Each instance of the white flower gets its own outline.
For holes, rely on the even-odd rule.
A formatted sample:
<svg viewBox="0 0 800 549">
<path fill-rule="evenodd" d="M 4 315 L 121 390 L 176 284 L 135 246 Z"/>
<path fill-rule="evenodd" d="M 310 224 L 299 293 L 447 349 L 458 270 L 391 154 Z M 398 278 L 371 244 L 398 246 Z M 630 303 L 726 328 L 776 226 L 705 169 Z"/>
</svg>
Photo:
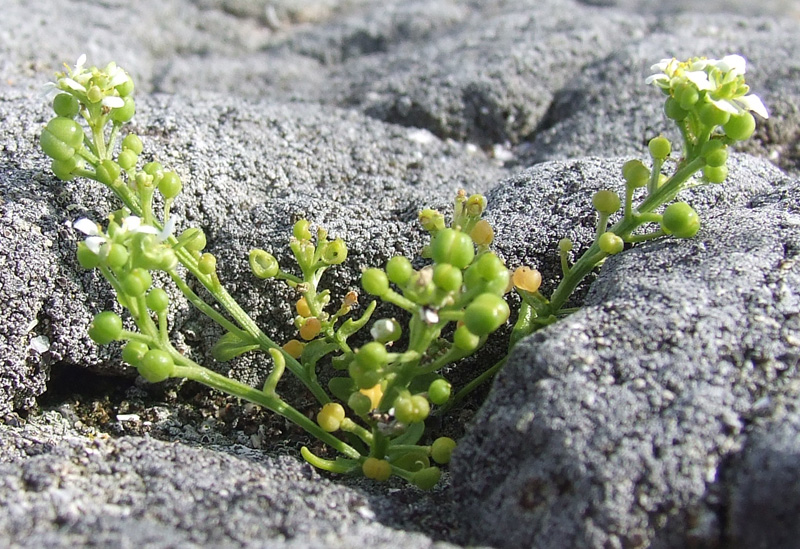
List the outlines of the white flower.
<svg viewBox="0 0 800 549">
<path fill-rule="evenodd" d="M 142 223 L 141 217 L 135 216 L 127 216 L 122 221 L 120 228 L 120 234 L 133 234 L 142 233 L 155 235 L 160 242 L 167 240 L 174 230 L 175 222 L 174 216 L 171 217 L 160 232 L 156 227 Z M 87 248 L 97 255 L 100 255 L 102 247 L 106 243 L 110 244 L 111 240 L 102 231 L 99 225 L 87 218 L 80 218 L 72 225 L 75 229 L 88 236 L 85 240 Z"/>
<path fill-rule="evenodd" d="M 102 245 L 109 242 L 108 238 L 102 233 L 100 227 L 94 222 L 87 218 L 80 218 L 74 223 L 73 228 L 89 236 L 85 241 L 87 248 L 96 255 L 99 255 Z"/>
</svg>

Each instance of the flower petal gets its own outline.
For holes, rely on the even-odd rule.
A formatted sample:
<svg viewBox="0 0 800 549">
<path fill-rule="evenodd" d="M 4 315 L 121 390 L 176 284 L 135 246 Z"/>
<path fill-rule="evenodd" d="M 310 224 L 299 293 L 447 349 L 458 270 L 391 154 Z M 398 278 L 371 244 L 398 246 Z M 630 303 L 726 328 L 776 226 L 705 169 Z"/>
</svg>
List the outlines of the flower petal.
<svg viewBox="0 0 800 549">
<path fill-rule="evenodd" d="M 649 76 L 645 79 L 645 83 L 649 85 L 654 83 L 658 86 L 660 82 L 667 82 L 671 79 L 666 74 L 661 73 L 655 74 Z"/>
<path fill-rule="evenodd" d="M 691 82 L 701 91 L 705 91 L 714 89 L 714 88 L 710 81 L 706 72 L 704 71 L 688 71 L 683 74 Z"/>
<path fill-rule="evenodd" d="M 162 242 L 168 239 L 172 235 L 175 226 L 176 220 L 175 216 L 170 216 L 164 227 L 162 231 L 158 233 L 158 239 Z"/>
<path fill-rule="evenodd" d="M 736 75 L 744 75 L 746 71 L 746 61 L 741 55 L 727 55 L 716 63 L 716 67 L 720 69 L 724 73 L 732 72 Z"/>
<path fill-rule="evenodd" d="M 115 96 L 107 96 L 102 99 L 101 105 L 111 108 L 122 108 L 125 104 L 122 98 Z"/>
<path fill-rule="evenodd" d="M 98 236 L 89 236 L 85 241 L 86 247 L 96 255 L 99 255 L 102 245 L 107 242 L 105 238 Z"/>
<path fill-rule="evenodd" d="M 87 235 L 97 236 L 101 234 L 99 230 L 98 225 L 93 221 L 84 217 L 80 218 L 74 222 L 73 227 L 77 230 Z"/>
<path fill-rule="evenodd" d="M 769 114 L 761 99 L 756 94 L 751 94 L 744 96 L 733 99 L 747 110 L 754 112 L 765 119 L 769 118 Z"/>
<path fill-rule="evenodd" d="M 84 86 L 73 79 L 68 77 L 59 79 L 59 82 L 67 87 L 76 91 L 86 92 L 86 88 Z"/>
<path fill-rule="evenodd" d="M 712 104 L 721 110 L 730 114 L 737 114 L 741 112 L 741 109 L 734 105 L 728 100 L 724 99 L 716 100 L 709 98 Z"/>
</svg>

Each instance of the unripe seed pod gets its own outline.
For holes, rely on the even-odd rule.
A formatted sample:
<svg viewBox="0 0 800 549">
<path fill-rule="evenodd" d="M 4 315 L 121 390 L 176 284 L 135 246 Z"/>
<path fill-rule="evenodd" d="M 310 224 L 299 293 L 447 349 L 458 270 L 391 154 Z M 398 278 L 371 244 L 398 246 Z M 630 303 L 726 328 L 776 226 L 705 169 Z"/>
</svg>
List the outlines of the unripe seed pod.
<svg viewBox="0 0 800 549">
<path fill-rule="evenodd" d="M 441 470 L 437 467 L 429 467 L 416 472 L 412 477 L 412 483 L 419 488 L 423 490 L 431 490 L 439 481 L 441 477 Z"/>
<path fill-rule="evenodd" d="M 124 245 L 117 243 L 112 243 L 108 250 L 108 254 L 105 261 L 108 266 L 114 268 L 119 268 L 126 264 L 129 258 L 129 254 L 127 249 Z"/>
<path fill-rule="evenodd" d="M 394 283 L 400 286 L 405 286 L 409 280 L 414 271 L 410 261 L 405 256 L 394 256 L 387 261 L 386 268 L 386 273 L 389 280 Z"/>
<path fill-rule="evenodd" d="M 614 191 L 608 190 L 600 190 L 593 194 L 592 202 L 594 207 L 598 212 L 611 215 L 620 209 L 621 203 L 619 196 Z"/>
<path fill-rule="evenodd" d="M 754 133 L 756 125 L 754 116 L 748 112 L 744 112 L 736 115 L 731 116 L 729 120 L 724 124 L 723 129 L 726 135 L 730 138 L 738 141 L 742 141 L 747 139 Z"/>
<path fill-rule="evenodd" d="M 209 253 L 203 253 L 198 262 L 198 269 L 202 274 L 209 275 L 216 271 L 216 257 Z"/>
<path fill-rule="evenodd" d="M 392 473 L 391 465 L 386 460 L 370 457 L 366 459 L 362 465 L 362 471 L 365 477 L 382 482 L 388 480 Z"/>
<path fill-rule="evenodd" d="M 301 317 L 306 318 L 310 317 L 312 313 L 305 297 L 301 297 L 295 304 L 295 308 L 297 312 Z"/>
<path fill-rule="evenodd" d="M 497 330 L 508 318 L 510 314 L 509 306 L 503 298 L 491 293 L 483 293 L 476 297 L 465 309 L 464 322 L 469 331 L 479 336 L 487 335 Z"/>
<path fill-rule="evenodd" d="M 433 281 L 436 286 L 445 292 L 455 292 L 460 289 L 463 281 L 463 278 L 461 270 L 454 266 L 447 263 L 436 264 L 433 271 Z"/>
<path fill-rule="evenodd" d="M 156 349 L 147 352 L 141 360 L 137 368 L 139 374 L 151 383 L 155 383 L 163 381 L 169 377 L 174 370 L 174 362 L 171 356 L 166 352 Z"/>
<path fill-rule="evenodd" d="M 348 251 L 344 241 L 340 238 L 335 239 L 335 240 L 328 242 L 323 246 L 322 255 L 322 260 L 329 265 L 335 265 L 343 263 L 346 260 Z"/>
<path fill-rule="evenodd" d="M 146 297 L 146 305 L 152 310 L 156 312 L 161 312 L 167 310 L 169 306 L 169 297 L 165 290 L 157 287 L 150 290 Z"/>
<path fill-rule="evenodd" d="M 728 174 L 728 170 L 727 166 L 723 164 L 723 165 L 716 167 L 711 166 L 707 166 L 703 168 L 703 174 L 706 180 L 712 183 L 722 183 L 726 178 Z"/>
<path fill-rule="evenodd" d="M 451 393 L 451 384 L 446 380 L 441 378 L 432 381 L 428 389 L 428 397 L 433 404 L 438 405 L 443 405 L 449 400 Z"/>
<path fill-rule="evenodd" d="M 144 295 L 151 286 L 152 284 L 152 278 L 148 270 L 140 268 L 135 268 L 125 277 L 120 282 L 125 293 L 131 296 L 138 297 Z"/>
<path fill-rule="evenodd" d="M 676 121 L 681 121 L 688 115 L 688 111 L 682 108 L 679 101 L 669 96 L 665 102 L 664 108 L 666 116 L 669 118 Z"/>
<path fill-rule="evenodd" d="M 481 219 L 475 225 L 469 234 L 476 246 L 488 246 L 493 242 L 494 236 L 494 232 L 492 226 L 488 221 Z"/>
<path fill-rule="evenodd" d="M 728 154 L 727 147 L 721 147 L 710 153 L 705 156 L 706 162 L 709 167 L 720 167 L 725 165 L 728 158 Z"/>
<path fill-rule="evenodd" d="M 138 156 L 131 149 L 125 149 L 120 152 L 117 159 L 118 163 L 122 169 L 126 170 L 130 170 L 135 167 L 138 160 Z"/>
<path fill-rule="evenodd" d="M 123 97 L 123 106 L 113 109 L 110 115 L 111 119 L 117 122 L 124 123 L 130 121 L 133 117 L 135 113 L 135 101 L 130 97 Z"/>
<path fill-rule="evenodd" d="M 452 438 L 446 437 L 440 437 L 435 440 L 431 446 L 431 456 L 433 460 L 440 464 L 446 464 L 450 461 L 452 453 L 456 446 L 456 442 Z"/>
<path fill-rule="evenodd" d="M 146 353 L 151 349 L 143 342 L 134 340 L 129 342 L 122 348 L 122 357 L 124 361 L 133 366 L 138 366 Z"/>
<path fill-rule="evenodd" d="M 310 222 L 305 219 L 299 219 L 293 226 L 293 236 L 299 240 L 311 240 L 312 236 L 310 229 Z"/>
<path fill-rule="evenodd" d="M 134 81 L 128 77 L 126 81 L 116 86 L 115 88 L 121 97 L 125 97 L 129 96 L 133 93 L 134 89 Z"/>
<path fill-rule="evenodd" d="M 358 416 L 363 416 L 369 413 L 373 409 L 371 398 L 361 392 L 357 391 L 352 393 L 348 399 L 348 405 Z"/>
<path fill-rule="evenodd" d="M 40 144 L 44 152 L 51 158 L 55 160 L 64 161 L 75 155 L 75 150 L 80 147 L 83 142 L 84 136 L 83 130 L 78 123 L 70 118 L 62 117 L 57 117 L 50 120 L 40 136 Z"/>
<path fill-rule="evenodd" d="M 386 293 L 389 289 L 389 283 L 388 278 L 385 272 L 377 268 L 371 268 L 364 271 L 362 275 L 362 286 L 367 293 L 380 297 Z"/>
<path fill-rule="evenodd" d="M 723 125 L 729 121 L 730 117 L 730 113 L 722 110 L 712 103 L 707 103 L 698 110 L 698 115 L 702 123 L 709 127 L 714 128 L 717 126 Z"/>
<path fill-rule="evenodd" d="M 478 348 L 480 344 L 480 337 L 472 332 L 464 325 L 460 325 L 455 329 L 453 336 L 453 345 L 462 351 L 471 352 Z"/>
<path fill-rule="evenodd" d="M 276 276 L 279 271 L 279 265 L 274 256 L 263 250 L 259 249 L 254 249 L 249 252 L 249 264 L 252 271 L 255 276 L 262 279 L 266 279 Z"/>
<path fill-rule="evenodd" d="M 101 345 L 110 343 L 112 341 L 119 339 L 122 331 L 122 321 L 118 314 L 111 311 L 104 311 L 95 315 L 92 323 L 89 328 L 88 332 L 91 339 Z"/>
<path fill-rule="evenodd" d="M 74 118 L 78 113 L 80 109 L 80 105 L 77 99 L 72 95 L 68 93 L 60 93 L 53 99 L 53 109 L 56 114 L 61 117 Z"/>
<path fill-rule="evenodd" d="M 658 159 L 664 160 L 671 154 L 671 144 L 669 140 L 661 135 L 650 140 L 648 144 L 648 148 L 652 157 Z"/>
<path fill-rule="evenodd" d="M 472 261 L 474 257 L 474 247 L 472 239 L 467 234 L 452 228 L 447 228 L 437 231 L 431 242 L 431 251 L 434 262 L 439 263 L 449 263 L 461 269 L 466 268 Z"/>
<path fill-rule="evenodd" d="M 383 318 L 375 321 L 370 330 L 370 333 L 374 340 L 384 344 L 396 341 L 402 336 L 402 330 L 400 324 L 394 319 Z"/>
<path fill-rule="evenodd" d="M 613 232 L 604 232 L 598 239 L 598 245 L 603 252 L 612 255 L 621 252 L 624 248 L 624 240 Z"/>
<path fill-rule="evenodd" d="M 663 230 L 668 233 L 674 235 L 679 238 L 691 238 L 697 233 L 700 227 L 700 218 L 696 211 L 688 204 L 684 202 L 676 202 L 667 207 L 663 214 L 661 224 Z"/>
<path fill-rule="evenodd" d="M 131 151 L 137 155 L 140 155 L 143 149 L 143 145 L 141 139 L 137 135 L 133 134 L 129 134 L 125 136 L 122 142 L 122 147 L 124 151 L 126 149 Z"/>
<path fill-rule="evenodd" d="M 642 187 L 646 185 L 650 176 L 650 171 L 640 160 L 630 160 L 623 165 L 622 173 L 624 178 L 629 185 L 634 188 Z"/>
<path fill-rule="evenodd" d="M 158 184 L 158 189 L 165 198 L 170 199 L 174 198 L 182 191 L 182 184 L 180 178 L 177 173 L 170 171 L 164 173 Z"/>
<path fill-rule="evenodd" d="M 339 429 L 342 421 L 345 417 L 345 409 L 338 403 L 326 403 L 317 415 L 317 422 L 322 429 L 327 432 L 334 432 Z"/>
<path fill-rule="evenodd" d="M 87 247 L 86 243 L 82 241 L 78 243 L 76 255 L 79 263 L 84 269 L 92 269 L 96 267 L 100 264 L 100 257 Z"/>
</svg>

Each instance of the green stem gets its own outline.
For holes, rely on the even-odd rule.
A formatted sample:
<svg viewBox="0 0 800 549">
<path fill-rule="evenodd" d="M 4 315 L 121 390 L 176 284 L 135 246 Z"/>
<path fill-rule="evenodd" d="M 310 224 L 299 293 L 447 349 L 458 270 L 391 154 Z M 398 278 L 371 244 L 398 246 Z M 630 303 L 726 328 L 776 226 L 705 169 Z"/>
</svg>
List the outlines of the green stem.
<svg viewBox="0 0 800 549">
<path fill-rule="evenodd" d="M 211 387 L 259 405 L 288 419 L 302 428 L 307 432 L 344 455 L 352 459 L 361 459 L 361 454 L 355 449 L 324 430 L 303 414 L 272 393 L 266 393 L 202 367 L 186 358 L 178 355 L 183 365 L 176 364 L 173 377 L 181 377 L 197 381 Z"/>
</svg>

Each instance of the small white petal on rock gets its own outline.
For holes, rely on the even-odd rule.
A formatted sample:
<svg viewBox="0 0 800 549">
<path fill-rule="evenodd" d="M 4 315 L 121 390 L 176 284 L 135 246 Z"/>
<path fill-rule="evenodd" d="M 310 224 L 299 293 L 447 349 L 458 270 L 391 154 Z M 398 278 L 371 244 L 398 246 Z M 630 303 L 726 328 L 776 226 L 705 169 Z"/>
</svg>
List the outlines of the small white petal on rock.
<svg viewBox="0 0 800 549">
<path fill-rule="evenodd" d="M 32 350 L 37 353 L 42 354 L 50 349 L 50 342 L 48 337 L 41 335 L 31 339 L 28 348 Z"/>
</svg>

